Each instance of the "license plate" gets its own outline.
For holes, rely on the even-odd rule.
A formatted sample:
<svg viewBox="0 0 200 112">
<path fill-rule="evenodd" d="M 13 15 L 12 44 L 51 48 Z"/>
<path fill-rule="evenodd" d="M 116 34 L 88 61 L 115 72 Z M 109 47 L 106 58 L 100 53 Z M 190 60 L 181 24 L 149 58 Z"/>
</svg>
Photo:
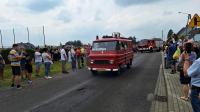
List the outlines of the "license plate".
<svg viewBox="0 0 200 112">
<path fill-rule="evenodd" d="M 99 68 L 99 69 L 96 70 L 98 71 L 105 71 L 105 69 L 103 69 Z"/>
</svg>

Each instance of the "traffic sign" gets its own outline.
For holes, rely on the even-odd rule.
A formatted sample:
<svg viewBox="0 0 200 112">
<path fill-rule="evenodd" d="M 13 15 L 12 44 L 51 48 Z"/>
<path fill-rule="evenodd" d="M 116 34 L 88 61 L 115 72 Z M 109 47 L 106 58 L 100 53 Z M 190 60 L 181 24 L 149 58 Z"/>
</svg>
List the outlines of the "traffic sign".
<svg viewBox="0 0 200 112">
<path fill-rule="evenodd" d="M 191 28 L 198 27 L 200 26 L 200 16 L 199 18 L 198 14 L 195 14 L 189 23 L 189 27 Z"/>
</svg>

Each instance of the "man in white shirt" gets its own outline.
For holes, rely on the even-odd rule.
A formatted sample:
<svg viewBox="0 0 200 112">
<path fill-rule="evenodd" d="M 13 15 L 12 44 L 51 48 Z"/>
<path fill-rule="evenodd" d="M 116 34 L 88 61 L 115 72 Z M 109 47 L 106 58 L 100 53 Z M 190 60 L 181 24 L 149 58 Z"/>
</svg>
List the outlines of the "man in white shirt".
<svg viewBox="0 0 200 112">
<path fill-rule="evenodd" d="M 67 57 L 66 52 L 64 48 L 65 47 L 64 44 L 60 50 L 61 56 L 62 72 L 63 73 L 68 73 L 68 71 L 66 69 Z"/>
</svg>

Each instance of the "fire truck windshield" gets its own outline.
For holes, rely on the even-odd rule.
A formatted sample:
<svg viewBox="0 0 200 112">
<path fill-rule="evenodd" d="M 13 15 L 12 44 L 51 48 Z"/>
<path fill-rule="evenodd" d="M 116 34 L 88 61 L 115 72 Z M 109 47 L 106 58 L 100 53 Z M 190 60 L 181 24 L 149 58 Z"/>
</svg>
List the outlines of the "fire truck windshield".
<svg viewBox="0 0 200 112">
<path fill-rule="evenodd" d="M 139 46 L 143 46 L 147 44 L 148 42 L 148 40 L 142 40 L 139 42 Z"/>
<path fill-rule="evenodd" d="M 109 51 L 116 50 L 117 42 L 118 41 L 97 41 L 99 42 L 94 42 L 92 47 L 92 51 Z"/>
</svg>

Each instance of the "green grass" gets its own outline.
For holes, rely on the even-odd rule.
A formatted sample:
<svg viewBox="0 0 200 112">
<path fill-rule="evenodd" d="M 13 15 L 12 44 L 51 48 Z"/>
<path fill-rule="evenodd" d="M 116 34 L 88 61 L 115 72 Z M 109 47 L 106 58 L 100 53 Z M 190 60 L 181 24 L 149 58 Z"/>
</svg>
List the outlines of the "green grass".
<svg viewBox="0 0 200 112">
<path fill-rule="evenodd" d="M 4 71 L 4 80 L 0 80 L 0 88 L 2 89 L 7 88 L 9 87 L 11 83 L 11 79 L 12 75 L 11 67 L 10 65 L 6 65 Z M 51 66 L 50 73 L 51 76 L 55 75 L 59 75 L 61 72 L 61 62 L 57 61 L 58 62 L 53 62 L 55 63 Z M 40 72 L 40 76 L 43 77 L 44 77 L 44 64 L 42 64 Z M 37 77 L 35 77 L 35 67 L 33 63 L 33 70 L 32 77 L 34 81 Z M 67 64 L 67 68 L 68 70 L 72 67 L 71 66 L 70 64 Z M 25 80 L 21 81 L 24 82 L 24 81 Z"/>
</svg>

